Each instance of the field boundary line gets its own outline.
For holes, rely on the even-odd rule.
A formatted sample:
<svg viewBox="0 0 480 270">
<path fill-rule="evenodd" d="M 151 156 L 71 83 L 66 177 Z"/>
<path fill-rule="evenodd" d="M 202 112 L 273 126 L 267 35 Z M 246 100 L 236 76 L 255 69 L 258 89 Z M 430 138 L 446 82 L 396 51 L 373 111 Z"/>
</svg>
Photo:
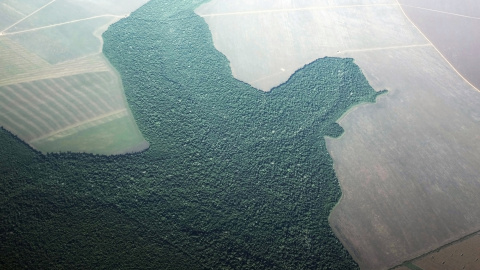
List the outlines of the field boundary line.
<svg viewBox="0 0 480 270">
<path fill-rule="evenodd" d="M 269 13 L 292 12 L 298 11 L 313 10 L 331 9 L 352 8 L 366 7 L 379 6 L 395 6 L 398 4 L 367 4 L 363 5 L 350 5 L 328 6 L 320 6 L 300 8 L 278 9 L 262 10 L 258 10 L 238 12 L 219 13 L 205 14 L 198 14 L 199 16 L 204 17 L 228 16 L 231 15 L 241 15 L 254 14 Z"/>
<path fill-rule="evenodd" d="M 471 19 L 480 20 L 480 17 L 477 17 L 471 16 L 455 13 L 448 12 L 439 10 L 432 9 L 415 6 L 403 4 L 399 4 L 407 7 L 418 9 L 435 12 L 450 15 L 457 16 L 466 18 Z"/>
<path fill-rule="evenodd" d="M 63 132 L 80 126 L 100 120 L 112 116 L 119 114 L 118 115 L 125 113 L 125 115 L 128 115 L 127 110 L 125 107 L 124 109 L 113 111 L 96 117 L 90 118 L 89 119 L 63 128 L 41 136 L 28 141 L 28 143 L 33 143 L 40 140 L 50 137 Z"/>
<path fill-rule="evenodd" d="M 22 16 L 27 16 L 23 13 L 22 13 L 13 7 L 5 3 L 2 3 L 2 5 L 16 13 Z"/>
<path fill-rule="evenodd" d="M 412 263 L 417 260 L 425 257 L 436 252 L 438 252 L 443 249 L 446 248 L 450 247 L 454 245 L 470 239 L 478 235 L 480 236 L 480 230 L 479 232 L 478 230 L 471 233 L 469 233 L 457 239 L 443 245 L 425 253 L 414 258 L 405 261 L 400 264 L 395 266 L 391 268 L 388 269 L 390 270 L 394 270 L 399 268 L 403 266 L 407 263 Z"/>
<path fill-rule="evenodd" d="M 375 47 L 363 49 L 354 49 L 350 50 L 338 51 L 339 54 L 353 52 L 360 52 L 373 51 L 384 50 L 399 49 L 406 48 L 425 47 L 432 46 L 432 44 L 430 43 L 425 43 L 427 44 L 423 44 L 403 45 L 399 46 L 379 47 Z"/>
<path fill-rule="evenodd" d="M 26 141 L 27 138 L 34 138 L 36 135 L 32 130 L 24 125 L 26 123 L 22 124 L 21 125 L 18 121 L 14 121 L 11 117 L 5 114 L 1 114 L 0 117 L 7 120 L 7 121 L 2 120 L 2 127 L 8 130 L 13 133 L 13 131 L 16 132 L 21 139 Z M 17 127 L 15 128 L 11 127 L 13 126 Z M 18 131 L 20 130 L 24 131 L 22 132 Z"/>
<path fill-rule="evenodd" d="M 102 58 L 96 58 L 97 54 L 94 55 L 90 55 L 65 62 L 53 65 L 52 66 L 35 71 L 30 71 L 22 73 L 6 78 L 0 78 L 0 87 L 13 84 L 17 84 L 59 78 L 81 74 L 91 73 L 114 72 Z"/>
<path fill-rule="evenodd" d="M 248 84 L 251 84 L 255 83 L 261 81 L 262 81 L 269 78 L 282 74 L 286 72 L 286 70 L 282 70 L 279 72 L 277 72 L 260 78 L 256 79 L 253 81 Z"/>
<path fill-rule="evenodd" d="M 39 107 L 39 105 L 32 102 L 20 92 L 28 93 L 30 94 L 28 90 L 23 89 L 19 86 L 12 85 L 4 87 L 5 91 L 13 97 L 15 101 L 19 101 L 20 106 L 15 106 L 18 108 L 22 108 L 25 103 L 25 108 L 30 112 L 34 115 L 30 118 L 35 118 L 40 117 L 40 122 L 44 123 L 45 126 L 51 130 L 55 130 L 62 126 L 55 117 Z M 48 122 L 53 123 L 53 125 L 48 123 Z"/>
<path fill-rule="evenodd" d="M 34 134 L 38 134 L 37 136 L 45 133 L 40 126 L 39 126 L 34 122 L 33 122 L 31 118 L 23 115 L 21 114 L 22 106 L 20 111 L 14 110 L 11 105 L 15 105 L 17 104 L 14 100 L 12 103 L 12 99 L 5 96 L 5 93 L 1 93 L 2 99 L 1 103 L 0 104 L 4 105 L 2 107 L 19 119 L 25 124 L 29 126 L 29 130 L 34 130 L 33 132 Z M 30 111 L 26 110 L 28 114 L 28 112 Z M 9 102 L 4 102 L 7 101 Z"/>
<path fill-rule="evenodd" d="M 398 0 L 394 0 L 397 2 L 398 6 L 404 15 L 405 17 L 419 32 L 432 46 L 439 54 L 448 64 L 465 82 L 478 92 L 480 92 L 480 90 L 476 87 L 463 76 L 450 62 L 430 40 L 408 16 L 405 12 L 402 6 L 402 4 L 400 4 Z"/>
<path fill-rule="evenodd" d="M 13 32 L 5 33 L 1 34 L 4 36 L 8 36 L 18 34 L 46 29 L 60 26 L 75 23 L 104 17 L 109 17 L 124 18 L 125 16 L 116 15 L 110 14 L 103 14 L 105 15 L 101 15 L 80 19 L 74 20 L 66 22 L 55 24 L 40 27 L 24 30 Z"/>
<path fill-rule="evenodd" d="M 337 53 L 339 54 L 355 52 L 362 52 L 375 51 L 382 50 L 401 49 L 406 48 L 425 47 L 429 47 L 433 45 L 431 43 L 427 43 L 425 44 L 421 44 L 405 45 L 399 46 L 381 47 L 377 47 L 362 49 L 357 49 L 338 51 Z M 287 71 L 285 70 L 281 70 L 281 71 L 256 79 L 253 81 L 249 82 L 249 84 L 252 84 L 281 74 Z"/>
<path fill-rule="evenodd" d="M 0 87 L 10 85 L 17 84 L 26 83 L 51 79 L 55 79 L 77 75 L 82 74 L 88 73 L 107 72 L 112 71 L 105 67 L 95 67 L 91 68 L 87 67 L 80 69 L 81 68 L 57 67 L 47 69 L 43 72 L 33 73 L 34 72 L 24 73 L 19 75 L 12 78 L 9 78 L 4 80 L 0 80 Z"/>
<path fill-rule="evenodd" d="M 56 1 L 57 0 L 53 0 L 38 9 L 34 11 L 20 20 L 9 26 L 5 29 L 0 32 L 0 35 L 4 34 L 4 32 L 8 30 L 18 24 L 27 19 L 33 15 L 37 13 L 43 9 Z"/>
</svg>

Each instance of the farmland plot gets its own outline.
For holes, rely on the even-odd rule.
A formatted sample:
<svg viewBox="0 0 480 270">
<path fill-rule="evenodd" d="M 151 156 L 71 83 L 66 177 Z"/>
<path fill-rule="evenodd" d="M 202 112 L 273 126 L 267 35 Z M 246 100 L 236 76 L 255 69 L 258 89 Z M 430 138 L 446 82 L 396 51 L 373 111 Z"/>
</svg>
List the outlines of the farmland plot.
<svg viewBox="0 0 480 270">
<path fill-rule="evenodd" d="M 41 61 L 31 63 L 32 58 L 27 58 L 24 56 L 16 57 L 8 62 L 13 63 L 8 68 L 0 69 L 0 72 L 9 75 L 4 77 L 0 78 L 0 86 L 40 80 L 50 78 L 56 78 L 84 73 L 103 72 L 111 71 L 111 70 L 102 54 L 97 54 L 91 56 L 64 62 L 55 65 L 51 65 L 41 58 L 37 57 L 37 59 Z M 13 73 L 15 70 L 20 68 L 28 69 L 30 72 L 17 72 Z M 30 60 L 25 63 L 21 61 L 26 59 Z M 31 69 L 36 66 L 41 66 L 41 68 Z"/>
<path fill-rule="evenodd" d="M 480 234 L 477 233 L 473 236 L 456 243 L 447 246 L 439 250 L 430 253 L 425 256 L 414 261 L 413 264 L 424 270 L 437 270 L 460 269 L 480 269 Z"/>
<path fill-rule="evenodd" d="M 26 0 L 22 1 L 14 0 L 4 0 L 1 5 L 6 9 L 11 11 L 19 15 L 18 20 L 20 20 L 39 9 L 50 2 L 52 1 L 50 0 Z"/>
<path fill-rule="evenodd" d="M 97 33 L 94 33 L 99 29 L 106 30 L 107 26 L 119 19 L 115 17 L 100 17 L 93 19 L 69 24 L 59 25 L 54 27 L 40 28 L 34 31 L 18 32 L 11 34 L 6 33 L 5 35 L 19 44 L 28 50 L 36 54 L 46 60 L 51 64 L 55 64 L 83 57 L 101 53 L 102 45 L 103 44 Z M 39 46 L 39 44 L 48 44 L 48 46 Z"/>
<path fill-rule="evenodd" d="M 261 90 L 268 91 L 273 87 L 286 81 L 293 72 L 304 65 L 318 58 L 328 56 L 339 56 L 339 53 L 349 50 L 367 50 L 379 48 L 425 45 L 426 41 L 419 34 L 413 35 L 409 30 L 413 28 L 398 12 L 398 8 L 395 1 L 390 0 L 334 1 L 303 1 L 296 3 L 291 3 L 287 1 L 246 1 L 220 1 L 216 0 L 203 5 L 197 9 L 196 13 L 203 17 L 209 25 L 217 49 L 229 59 L 233 75 L 237 78 L 248 83 Z M 395 33 L 391 28 L 385 29 L 385 25 L 396 25 Z"/>
<path fill-rule="evenodd" d="M 366 269 L 381 269 L 381 263 L 388 267 L 421 255 L 477 230 L 480 223 L 479 200 L 478 165 L 480 161 L 477 135 L 480 130 L 477 108 L 480 104 L 478 93 L 465 82 L 461 80 L 432 48 L 409 49 L 392 52 L 361 53 L 355 56 L 356 62 L 363 67 L 367 78 L 377 87 L 390 89 L 389 95 L 379 100 L 376 106 L 365 106 L 358 108 L 339 121 L 346 133 L 338 140 L 327 139 L 327 146 L 335 162 L 335 168 L 342 187 L 343 197 L 331 215 L 330 222 L 336 232 L 352 253 L 358 256 L 357 260 L 367 264 Z M 400 59 L 395 66 L 390 63 L 389 57 Z M 374 62 L 378 65 L 366 68 L 367 64 Z M 430 77 L 416 68 L 430 72 Z"/>
<path fill-rule="evenodd" d="M 58 0 L 56 1 L 5 1 L 0 6 L 0 76 L 0 125 L 12 132 L 35 148 L 43 152 L 59 152 L 63 151 L 84 152 L 103 154 L 116 154 L 133 151 L 140 151 L 148 147 L 136 124 L 125 100 L 122 84 L 118 74 L 103 56 L 101 35 L 109 25 L 126 16 L 147 0 L 131 1 L 120 6 L 118 1 L 76 1 Z"/>
<path fill-rule="evenodd" d="M 14 8 L 5 3 L 0 3 L 0 14 L 3 14 L 0 18 L 0 29 L 3 29 L 14 23 L 19 20 L 26 15 L 18 11 Z"/>
<path fill-rule="evenodd" d="M 108 71 L 103 72 L 87 73 L 15 84 L 0 87 L 0 118 L 6 127 L 38 149 L 46 152 L 50 149 L 42 144 L 71 135 L 72 131 L 78 131 L 86 129 L 90 129 L 94 126 L 104 124 L 113 119 L 123 119 L 130 124 L 131 129 L 136 127 L 127 119 L 129 115 L 122 97 L 109 89 L 121 88 L 116 78 Z M 97 147 L 108 142 L 96 142 Z M 83 149 L 73 147 L 70 151 Z M 119 116 L 112 119 L 112 115 Z M 131 138 L 138 139 L 138 135 Z M 80 137 L 77 142 L 81 143 Z"/>
<path fill-rule="evenodd" d="M 4 84 L 2 81 L 9 80 L 13 77 L 17 76 L 21 74 L 27 74 L 34 71 L 39 70 L 43 70 L 51 66 L 49 63 L 40 57 L 35 54 L 30 52 L 15 42 L 5 37 L 0 37 L 0 84 Z"/>
<path fill-rule="evenodd" d="M 438 1 L 423 1 L 400 0 L 406 14 L 458 71 L 471 83 L 478 89 L 480 89 L 480 55 L 477 50 L 480 46 L 480 7 L 480 2 L 473 0 L 462 1 L 461 5 L 448 0 Z"/>
</svg>

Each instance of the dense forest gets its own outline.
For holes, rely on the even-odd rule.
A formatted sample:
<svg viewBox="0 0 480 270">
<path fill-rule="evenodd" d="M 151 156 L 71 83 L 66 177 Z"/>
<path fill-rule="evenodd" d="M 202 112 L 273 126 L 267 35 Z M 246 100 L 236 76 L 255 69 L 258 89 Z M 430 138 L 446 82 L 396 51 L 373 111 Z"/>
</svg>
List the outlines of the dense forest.
<svg viewBox="0 0 480 270">
<path fill-rule="evenodd" d="M 328 223 L 328 214 L 342 195 L 333 168 L 333 162 L 326 149 L 324 136 L 340 136 L 344 130 L 334 122 L 355 104 L 374 101 L 378 93 L 372 89 L 352 59 L 327 58 L 319 59 L 297 71 L 287 82 L 265 93 L 233 78 L 226 58 L 214 48 L 208 26 L 193 11 L 202 1 L 189 0 L 181 1 L 152 0 L 129 17 L 111 26 L 105 34 L 104 52 L 122 76 L 127 99 L 139 126 L 151 147 L 144 153 L 116 156 L 68 153 L 39 154 L 4 130 L 0 130 L 0 269 L 335 269 L 355 269 L 359 268 L 334 235 Z"/>
</svg>

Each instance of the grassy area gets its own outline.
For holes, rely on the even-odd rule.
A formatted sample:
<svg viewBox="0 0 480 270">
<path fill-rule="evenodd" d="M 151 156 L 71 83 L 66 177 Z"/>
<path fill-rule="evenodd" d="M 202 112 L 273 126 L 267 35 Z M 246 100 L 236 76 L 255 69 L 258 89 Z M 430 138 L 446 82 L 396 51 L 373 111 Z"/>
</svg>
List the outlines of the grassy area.
<svg viewBox="0 0 480 270">
<path fill-rule="evenodd" d="M 50 66 L 47 62 L 36 55 L 24 49 L 23 47 L 7 38 L 4 37 L 0 37 L 0 80 L 20 74 L 34 71 L 35 70 L 48 68 Z"/>
<path fill-rule="evenodd" d="M 146 143 L 138 129 L 133 118 L 126 108 L 125 102 L 120 94 L 112 89 L 122 89 L 121 85 L 110 72 L 93 72 L 23 83 L 12 85 L 0 86 L 0 113 L 0 120 L 10 130 L 44 153 L 65 151 L 94 153 L 99 154 L 111 154 L 128 152 L 136 146 Z"/>
<path fill-rule="evenodd" d="M 98 29 L 110 24 L 114 18 L 110 17 L 101 17 L 99 18 L 47 28 L 34 31 L 21 33 L 8 36 L 10 38 L 49 62 L 55 64 L 94 54 L 100 53 L 101 41 L 97 36 L 93 35 Z M 38 44 L 48 44 L 48 46 L 38 46 Z"/>
<path fill-rule="evenodd" d="M 45 153 L 50 152 L 63 152 L 67 151 L 76 152 L 87 152 L 95 154 L 108 153 L 124 153 L 141 146 L 146 143 L 143 138 L 140 132 L 135 133 L 136 127 L 134 119 L 124 112 L 119 115 L 114 115 L 95 121 L 88 125 L 83 125 L 78 128 L 69 129 L 64 132 L 60 132 L 46 138 L 35 141 L 31 143 L 35 148 Z"/>
<path fill-rule="evenodd" d="M 144 150 L 147 145 L 136 125 L 126 103 L 122 85 L 119 76 L 104 57 L 101 51 L 103 42 L 100 36 L 109 25 L 138 7 L 147 0 L 123 1 L 121 5 L 117 2 L 107 1 L 84 3 L 73 1 L 52 1 L 48 0 L 30 1 L 13 1 L 7 0 L 0 5 L 0 31 L 2 31 L 0 39 L 0 125 L 31 145 L 44 152 L 69 151 L 103 154 L 113 154 Z M 122 110 L 128 116 L 108 124 L 105 119 Z M 103 126 L 93 127 L 92 122 Z"/>
</svg>

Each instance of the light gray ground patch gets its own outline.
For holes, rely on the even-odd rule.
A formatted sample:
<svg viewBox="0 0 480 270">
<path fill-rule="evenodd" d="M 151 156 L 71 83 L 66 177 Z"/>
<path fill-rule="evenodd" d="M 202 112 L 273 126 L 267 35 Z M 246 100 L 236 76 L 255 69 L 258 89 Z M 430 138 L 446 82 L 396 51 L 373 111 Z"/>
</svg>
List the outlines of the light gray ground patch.
<svg viewBox="0 0 480 270">
<path fill-rule="evenodd" d="M 0 60 L 0 75 L 4 75 L 0 80 L 0 125 L 13 133 L 36 149 L 43 152 L 56 151 L 88 152 L 99 154 L 114 154 L 144 150 L 149 146 L 138 129 L 124 97 L 123 88 L 119 75 L 103 56 L 102 50 L 103 42 L 101 35 L 111 24 L 128 15 L 149 0 L 123 0 L 119 1 L 107 0 L 96 1 L 76 0 L 39 0 L 11 1 L 7 0 L 0 5 Z"/>
<path fill-rule="evenodd" d="M 413 1 L 400 0 L 399 3 L 407 3 L 402 6 L 406 14 L 458 71 L 471 83 L 478 89 L 480 88 L 480 2 L 471 0 L 464 1 L 460 4 L 451 0 L 442 0 L 433 2 L 424 0 L 411 3 Z"/>
<path fill-rule="evenodd" d="M 335 162 L 335 167 L 343 192 L 342 200 L 332 213 L 330 220 L 333 229 L 363 269 L 384 269 L 420 255 L 480 229 L 480 196 L 480 183 L 477 177 L 480 173 L 479 117 L 480 95 L 458 76 L 431 46 L 390 51 L 360 52 L 350 54 L 362 68 L 367 78 L 376 89 L 389 89 L 389 94 L 383 97 L 373 106 L 366 105 L 359 107 L 338 122 L 346 131 L 340 139 L 327 139 L 327 146 Z"/>
<path fill-rule="evenodd" d="M 480 17 L 480 2 L 475 0 L 464 0 L 460 1 L 448 0 L 398 0 L 399 3 L 405 6 L 413 6 L 421 8 L 432 9 L 443 12 L 460 14 L 463 15 L 476 17 Z"/>
<path fill-rule="evenodd" d="M 230 62 L 233 75 L 259 89 L 266 91 L 287 80 L 294 71 L 318 58 L 326 56 L 336 56 L 340 53 L 351 50 L 367 50 L 383 48 L 424 45 L 428 43 L 404 17 L 395 1 L 388 0 L 380 1 L 265 1 L 242 1 L 234 0 L 226 4 L 222 1 L 213 1 L 195 10 L 208 22 L 217 49 L 226 55 Z M 233 7 L 241 7 L 237 13 Z"/>
<path fill-rule="evenodd" d="M 480 229 L 480 182 L 477 177 L 480 173 L 480 93 L 459 75 L 405 15 L 397 1 L 249 1 L 215 0 L 195 10 L 208 22 L 216 48 L 230 59 L 233 76 L 265 91 L 287 79 L 294 70 L 315 59 L 326 56 L 353 57 L 375 90 L 387 89 L 390 93 L 380 98 L 377 104 L 359 106 L 339 121 L 346 133 L 339 139 L 327 139 L 328 148 L 335 162 L 335 167 L 344 196 L 332 213 L 330 220 L 333 229 L 344 245 L 363 269 L 386 269 Z"/>
</svg>

